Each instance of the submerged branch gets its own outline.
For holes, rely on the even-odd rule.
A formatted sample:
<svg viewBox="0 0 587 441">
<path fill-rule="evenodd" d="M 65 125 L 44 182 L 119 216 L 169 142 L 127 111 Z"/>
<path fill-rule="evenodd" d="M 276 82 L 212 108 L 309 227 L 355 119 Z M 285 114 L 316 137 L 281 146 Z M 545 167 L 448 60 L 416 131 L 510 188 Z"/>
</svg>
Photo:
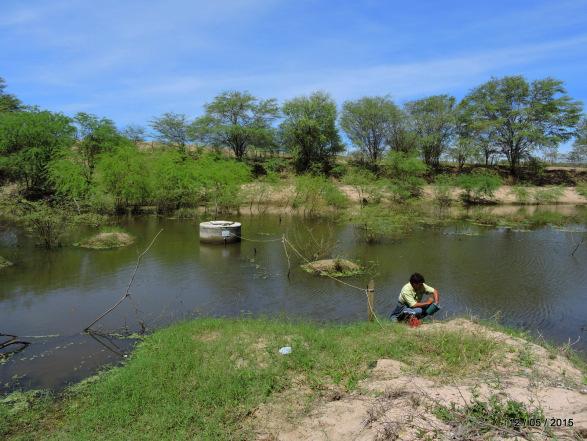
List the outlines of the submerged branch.
<svg viewBox="0 0 587 441">
<path fill-rule="evenodd" d="M 136 274 L 141 262 L 142 257 L 148 252 L 153 245 L 160 234 L 163 230 L 162 228 L 154 237 L 146 249 L 138 256 L 137 261 L 130 280 L 126 289 L 123 295 L 114 305 L 99 316 L 89 325 L 84 329 L 84 332 L 88 332 L 92 326 L 111 312 L 123 302 L 130 294 L 130 289 L 134 280 Z"/>
</svg>

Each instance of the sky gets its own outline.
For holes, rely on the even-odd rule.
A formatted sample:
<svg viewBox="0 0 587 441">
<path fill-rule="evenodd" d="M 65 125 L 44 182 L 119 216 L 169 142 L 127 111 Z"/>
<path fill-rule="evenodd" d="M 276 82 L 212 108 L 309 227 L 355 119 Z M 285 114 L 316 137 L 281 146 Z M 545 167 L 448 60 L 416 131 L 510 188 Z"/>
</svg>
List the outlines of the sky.
<svg viewBox="0 0 587 441">
<path fill-rule="evenodd" d="M 0 76 L 7 81 L 7 91 L 29 104 L 71 115 L 82 111 L 113 119 L 120 128 L 130 124 L 147 125 L 152 118 L 171 111 L 195 117 L 202 113 L 204 104 L 224 90 L 246 90 L 257 96 L 281 101 L 318 90 L 329 92 L 338 103 L 368 95 L 389 95 L 398 103 L 435 94 L 451 94 L 460 99 L 474 87 L 494 77 L 521 74 L 532 80 L 551 76 L 564 81 L 570 96 L 587 103 L 587 0 L 534 1 L 518 0 L 467 1 L 283 0 L 167 0 L 163 1 L 143 0 L 0 0 Z"/>
</svg>

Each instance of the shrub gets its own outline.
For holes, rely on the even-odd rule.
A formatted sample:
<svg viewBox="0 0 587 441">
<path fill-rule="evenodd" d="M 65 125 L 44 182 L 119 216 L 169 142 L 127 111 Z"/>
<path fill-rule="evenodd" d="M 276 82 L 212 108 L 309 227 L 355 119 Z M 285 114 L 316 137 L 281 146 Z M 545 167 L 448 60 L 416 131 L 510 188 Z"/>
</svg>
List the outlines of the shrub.
<svg viewBox="0 0 587 441">
<path fill-rule="evenodd" d="M 533 196 L 536 203 L 539 204 L 557 204 L 564 194 L 564 187 L 555 186 L 553 187 L 538 189 L 535 191 Z"/>
<path fill-rule="evenodd" d="M 454 180 L 450 176 L 444 175 L 440 175 L 436 177 L 433 186 L 433 199 L 434 203 L 442 207 L 445 207 L 450 205 L 452 201 L 451 195 L 451 191 L 454 184 Z"/>
<path fill-rule="evenodd" d="M 348 199 L 332 182 L 322 175 L 315 176 L 309 175 L 301 175 L 296 178 L 295 185 L 295 195 L 292 204 L 292 208 L 297 209 L 302 209 L 305 216 L 315 216 L 320 214 L 321 210 L 328 207 L 340 209 L 346 207 L 348 203 Z"/>
<path fill-rule="evenodd" d="M 511 193 L 515 198 L 518 203 L 523 204 L 527 204 L 531 201 L 531 196 L 529 188 L 526 186 L 521 185 L 517 185 L 512 187 L 511 187 L 510 191 Z"/>
<path fill-rule="evenodd" d="M 425 184 L 423 177 L 427 170 L 425 163 L 417 157 L 402 152 L 390 151 L 385 158 L 383 162 L 383 169 L 386 175 L 390 180 L 389 188 L 397 201 L 404 201 L 410 198 L 417 197 L 421 195 L 423 185 Z"/>
<path fill-rule="evenodd" d="M 344 177 L 342 181 L 344 184 L 352 186 L 357 193 L 362 207 L 368 203 L 379 202 L 381 198 L 381 181 L 378 180 L 374 173 L 365 169 L 352 168 Z"/>
<path fill-rule="evenodd" d="M 496 190 L 501 186 L 502 182 L 499 176 L 490 173 L 486 171 L 482 171 L 460 176 L 457 180 L 457 185 L 465 191 L 461 195 L 461 197 L 465 203 L 481 203 L 490 201 L 494 196 Z"/>
</svg>

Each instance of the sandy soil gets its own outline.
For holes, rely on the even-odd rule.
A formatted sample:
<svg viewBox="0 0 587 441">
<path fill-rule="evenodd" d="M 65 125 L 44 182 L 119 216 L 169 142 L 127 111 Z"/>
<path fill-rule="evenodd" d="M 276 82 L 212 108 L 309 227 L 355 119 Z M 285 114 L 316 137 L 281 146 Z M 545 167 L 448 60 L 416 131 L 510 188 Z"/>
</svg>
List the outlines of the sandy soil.
<svg viewBox="0 0 587 441">
<path fill-rule="evenodd" d="M 484 334 L 512 349 L 511 355 L 493 371 L 474 378 L 463 378 L 456 384 L 443 384 L 434 379 L 410 375 L 410 366 L 388 359 L 379 360 L 369 376 L 354 393 L 346 394 L 334 388 L 316 402 L 309 405 L 307 399 L 309 395 L 302 380 L 286 393 L 281 399 L 260 408 L 255 417 L 259 440 L 279 440 L 283 441 L 304 440 L 407 440 L 426 439 L 430 440 L 507 439 L 552 439 L 552 435 L 534 429 L 531 437 L 523 438 L 513 427 L 501 432 L 493 430 L 481 438 L 472 435 L 462 426 L 445 424 L 431 413 L 439 405 L 449 406 L 453 402 L 459 407 L 471 402 L 475 390 L 483 401 L 493 395 L 526 403 L 530 407 L 541 406 L 546 418 L 573 419 L 573 427 L 553 428 L 557 439 L 587 439 L 587 390 L 583 383 L 583 374 L 561 355 L 553 354 L 540 346 L 486 328 L 466 320 L 459 320 L 425 325 L 413 331 L 422 333 L 422 337 L 442 327 L 475 334 Z M 522 367 L 516 357 L 520 350 L 527 350 L 536 362 L 530 367 Z"/>
<path fill-rule="evenodd" d="M 80 243 L 79 246 L 83 248 L 100 249 L 107 249 L 128 246 L 134 242 L 134 238 L 129 234 L 121 232 L 102 232 Z"/>
</svg>

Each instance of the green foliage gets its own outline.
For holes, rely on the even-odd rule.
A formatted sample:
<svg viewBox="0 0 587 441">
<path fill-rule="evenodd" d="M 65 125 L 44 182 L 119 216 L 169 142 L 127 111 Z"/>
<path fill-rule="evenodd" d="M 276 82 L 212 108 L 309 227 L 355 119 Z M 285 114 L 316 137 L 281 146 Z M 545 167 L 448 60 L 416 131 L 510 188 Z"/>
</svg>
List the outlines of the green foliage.
<svg viewBox="0 0 587 441">
<path fill-rule="evenodd" d="M 55 248 L 61 246 L 63 237 L 65 234 L 69 225 L 69 220 L 65 210 L 53 209 L 42 202 L 34 202 L 22 201 L 19 210 L 19 222 L 23 224 L 30 233 L 38 240 L 38 244 L 43 247 L 49 249 Z"/>
<path fill-rule="evenodd" d="M 536 426 L 540 430 L 545 417 L 542 408 L 535 406 L 530 406 L 518 401 L 504 398 L 499 395 L 491 395 L 486 402 L 475 393 L 471 401 L 462 406 L 458 406 L 453 402 L 449 407 L 439 403 L 434 410 L 435 415 L 444 422 L 458 428 L 465 439 L 478 439 L 488 433 L 504 435 L 510 437 L 513 429 L 525 438 Z"/>
<path fill-rule="evenodd" d="M 242 202 L 241 195 L 241 186 L 251 179 L 250 169 L 246 164 L 232 160 L 218 159 L 208 156 L 206 156 L 198 160 L 198 176 L 202 183 L 204 200 L 207 201 L 209 206 L 213 207 L 216 214 L 238 208 Z"/>
<path fill-rule="evenodd" d="M 6 86 L 5 81 L 1 76 L 0 78 L 0 113 L 7 112 L 14 112 L 18 111 L 22 109 L 22 104 L 18 98 L 11 94 L 6 93 L 5 90 Z"/>
<path fill-rule="evenodd" d="M 554 204 L 558 203 L 563 196 L 565 191 L 564 187 L 558 186 L 554 186 L 552 187 L 548 187 L 536 189 L 533 195 L 534 201 L 538 204 Z"/>
<path fill-rule="evenodd" d="M 343 178 L 342 182 L 353 187 L 358 195 L 361 206 L 362 207 L 368 203 L 379 203 L 382 197 L 382 181 L 377 178 L 374 173 L 366 169 L 352 168 Z"/>
<path fill-rule="evenodd" d="M 282 110 L 285 118 L 280 127 L 282 141 L 292 154 L 297 172 L 302 172 L 314 170 L 328 172 L 332 167 L 333 160 L 336 154 L 342 152 L 344 148 L 336 127 L 336 104 L 330 96 L 322 92 L 316 92 L 308 97 L 299 97 L 285 102 Z"/>
<path fill-rule="evenodd" d="M 218 147 L 226 147 L 230 148 L 238 160 L 242 160 L 248 148 L 253 147 L 271 150 L 275 144 L 275 134 L 271 124 L 278 116 L 279 110 L 275 99 L 260 100 L 247 92 L 228 91 L 220 94 L 212 102 L 205 105 L 205 115 L 197 119 L 190 127 L 190 137 L 207 145 Z"/>
<path fill-rule="evenodd" d="M 156 138 L 161 142 L 176 149 L 184 154 L 188 140 L 188 121 L 186 115 L 172 112 L 168 112 L 159 117 L 153 119 L 150 124 L 156 133 Z"/>
<path fill-rule="evenodd" d="M 577 183 L 576 188 L 577 193 L 584 197 L 585 198 L 587 198 L 587 181 L 584 181 Z"/>
<path fill-rule="evenodd" d="M 401 111 L 393 102 L 389 97 L 364 97 L 355 101 L 347 101 L 343 104 L 343 108 L 340 120 L 340 125 L 351 141 L 366 157 L 369 163 L 373 165 L 377 163 L 382 156 L 385 149 L 392 135 L 393 128 L 402 117 Z"/>
<path fill-rule="evenodd" d="M 443 175 L 438 175 L 435 179 L 433 186 L 433 197 L 434 203 L 441 207 L 446 207 L 452 204 L 452 200 L 451 194 L 454 186 L 455 185 L 454 180 L 451 176 Z"/>
<path fill-rule="evenodd" d="M 522 185 L 517 185 L 511 187 L 510 191 L 514 196 L 516 200 L 519 204 L 528 204 L 531 200 L 531 196 L 530 192 L 529 187 Z"/>
<path fill-rule="evenodd" d="M 401 202 L 421 195 L 422 188 L 425 184 L 423 177 L 427 170 L 427 166 L 418 157 L 402 152 L 390 151 L 383 161 L 383 168 L 390 181 L 389 188 L 397 201 Z"/>
<path fill-rule="evenodd" d="M 71 120 L 63 115 L 46 111 L 33 110 L 28 112 L 8 112 L 0 113 L 0 170 L 23 186 L 26 194 L 37 196 L 45 194 L 51 190 L 48 178 L 48 170 L 50 162 L 60 157 L 66 149 L 73 144 L 75 129 L 71 124 Z"/>
<path fill-rule="evenodd" d="M 587 116 L 583 116 L 577 128 L 576 137 L 571 151 L 568 155 L 569 161 L 576 163 L 583 163 L 587 162 Z"/>
<path fill-rule="evenodd" d="M 418 214 L 414 212 L 407 206 L 395 207 L 395 209 L 376 205 L 367 206 L 351 219 L 352 223 L 359 229 L 363 240 L 367 243 L 376 243 L 387 237 L 395 237 L 403 234 L 413 228 L 417 223 Z"/>
<path fill-rule="evenodd" d="M 457 180 L 457 186 L 464 190 L 461 197 L 465 203 L 477 203 L 490 201 L 494 196 L 495 192 L 502 184 L 501 177 L 484 170 L 479 171 L 477 170 L 471 174 L 461 175 Z"/>
<path fill-rule="evenodd" d="M 77 128 L 77 132 L 78 142 L 76 146 L 76 150 L 79 155 L 79 161 L 82 167 L 86 181 L 90 184 L 99 157 L 102 153 L 111 152 L 118 147 L 129 141 L 121 135 L 118 132 L 113 121 L 106 118 L 98 118 L 97 116 L 85 113 L 78 113 L 74 118 L 74 122 Z"/>
<path fill-rule="evenodd" d="M 158 152 L 149 158 L 149 165 L 152 191 L 151 198 L 161 212 L 172 210 L 182 207 L 190 207 L 195 205 L 204 200 L 204 184 L 200 171 L 201 167 L 198 160 L 187 158 L 177 151 Z"/>
<path fill-rule="evenodd" d="M 411 122 L 415 137 L 415 141 L 426 165 L 436 169 L 439 165 L 440 158 L 454 137 L 456 130 L 456 121 L 455 98 L 448 95 L 437 95 L 406 103 L 405 107 L 411 119 Z"/>
<path fill-rule="evenodd" d="M 84 167 L 78 160 L 78 156 L 72 150 L 64 155 L 64 157 L 51 162 L 48 167 L 48 179 L 55 190 L 57 196 L 63 200 L 80 201 L 86 198 L 91 188 L 90 182 L 88 182 Z"/>
<path fill-rule="evenodd" d="M 111 197 L 114 202 L 114 208 L 118 213 L 129 207 L 139 205 L 149 198 L 151 188 L 148 174 L 146 173 L 147 167 L 147 162 L 144 154 L 137 150 L 136 146 L 130 145 L 118 148 L 113 152 L 102 155 L 96 167 L 96 174 L 97 186 L 95 191 Z"/>
<path fill-rule="evenodd" d="M 582 106 L 580 102 L 574 101 L 567 94 L 562 81 L 551 78 L 547 78 L 529 83 L 523 76 L 508 76 L 501 78 L 494 78 L 473 90 L 463 101 L 463 106 L 474 121 L 479 134 L 487 139 L 506 156 L 513 176 L 517 174 L 520 161 L 531 155 L 536 148 L 554 146 L 570 138 L 580 117 Z"/>
<path fill-rule="evenodd" d="M 340 209 L 348 207 L 348 200 L 344 194 L 338 189 L 336 185 L 327 178 L 321 175 L 316 176 L 307 174 L 296 177 L 295 184 L 295 194 L 292 203 L 293 209 L 302 209 L 304 216 L 316 216 L 321 214 L 325 208 L 331 208 Z"/>
</svg>

